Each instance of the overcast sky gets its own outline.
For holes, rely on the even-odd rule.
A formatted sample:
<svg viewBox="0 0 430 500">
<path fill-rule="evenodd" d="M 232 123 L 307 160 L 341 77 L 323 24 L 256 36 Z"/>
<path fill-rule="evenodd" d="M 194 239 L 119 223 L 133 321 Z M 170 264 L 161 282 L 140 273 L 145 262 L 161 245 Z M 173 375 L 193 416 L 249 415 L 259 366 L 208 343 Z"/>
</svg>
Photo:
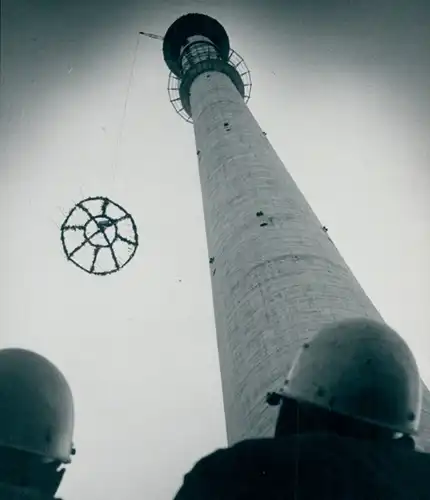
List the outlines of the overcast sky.
<svg viewBox="0 0 430 500">
<path fill-rule="evenodd" d="M 417 356 L 424 380 L 430 385 L 430 144 L 430 63 L 430 4 L 425 0 L 340 2 L 332 1 L 233 2 L 218 1 L 216 8 L 207 1 L 77 1 L 3 0 L 1 53 L 0 190 L 0 315 L 1 347 L 17 346 L 32 349 L 52 360 L 65 374 L 76 398 L 76 453 L 59 493 L 68 500 L 116 500 L 120 498 L 172 499 L 186 472 L 200 456 L 226 444 L 226 438 L 203 214 L 192 126 L 177 116 L 167 98 L 167 73 L 159 41 L 137 36 L 139 29 L 162 35 L 176 18 L 188 12 L 202 12 L 217 18 L 226 27 L 233 48 L 245 58 L 253 77 L 251 109 L 348 264 L 387 322 L 402 334 Z M 133 259 L 118 273 L 104 277 L 88 275 L 66 260 L 61 246 L 59 226 L 76 203 L 88 196 L 107 196 L 133 214 L 141 243 Z M 128 81 L 134 67 L 126 108 Z"/>
</svg>

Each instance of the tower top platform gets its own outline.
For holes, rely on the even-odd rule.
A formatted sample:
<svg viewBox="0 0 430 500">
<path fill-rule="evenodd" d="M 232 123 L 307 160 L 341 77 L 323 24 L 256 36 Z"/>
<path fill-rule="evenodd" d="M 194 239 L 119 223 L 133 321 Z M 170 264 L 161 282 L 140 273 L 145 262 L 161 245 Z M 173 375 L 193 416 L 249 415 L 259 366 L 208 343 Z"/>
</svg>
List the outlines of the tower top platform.
<svg viewBox="0 0 430 500">
<path fill-rule="evenodd" d="M 169 27 L 164 37 L 163 48 L 163 54 L 165 62 L 169 68 L 175 75 L 179 77 L 181 72 L 179 60 L 181 48 L 187 43 L 187 39 L 192 36 L 199 35 L 206 37 L 216 46 L 222 58 L 226 60 L 229 58 L 230 46 L 228 35 L 222 25 L 217 21 L 209 16 L 197 13 L 191 13 L 180 17 Z"/>
</svg>

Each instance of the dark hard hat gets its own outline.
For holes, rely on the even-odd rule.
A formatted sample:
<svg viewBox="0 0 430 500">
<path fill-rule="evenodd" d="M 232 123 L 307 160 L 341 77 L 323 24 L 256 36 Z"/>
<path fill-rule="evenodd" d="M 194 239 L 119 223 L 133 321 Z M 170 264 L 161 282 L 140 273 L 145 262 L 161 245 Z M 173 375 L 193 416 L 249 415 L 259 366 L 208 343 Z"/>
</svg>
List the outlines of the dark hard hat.
<svg viewBox="0 0 430 500">
<path fill-rule="evenodd" d="M 422 386 L 418 368 L 413 354 L 403 339 L 389 326 L 367 319 L 353 319 L 326 326 L 302 347 L 289 373 L 283 389 L 279 394 L 285 397 L 312 404 L 329 410 L 406 434 L 415 434 L 418 429 L 422 400 Z"/>
<path fill-rule="evenodd" d="M 74 409 L 72 393 L 64 376 L 52 363 L 42 356 L 31 351 L 15 348 L 0 350 L 0 446 L 12 448 L 32 453 L 49 460 L 56 460 L 66 463 L 70 462 L 70 457 L 73 452 Z"/>
</svg>

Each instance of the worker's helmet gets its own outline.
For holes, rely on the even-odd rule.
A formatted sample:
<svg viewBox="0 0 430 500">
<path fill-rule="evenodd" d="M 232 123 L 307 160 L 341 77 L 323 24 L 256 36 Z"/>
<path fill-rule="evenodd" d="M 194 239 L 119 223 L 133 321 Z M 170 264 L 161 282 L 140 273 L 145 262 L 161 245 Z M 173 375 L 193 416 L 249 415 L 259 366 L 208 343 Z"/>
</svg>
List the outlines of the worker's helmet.
<svg viewBox="0 0 430 500">
<path fill-rule="evenodd" d="M 303 345 L 289 373 L 283 389 L 278 395 L 322 408 L 404 434 L 415 434 L 418 429 L 422 400 L 422 385 L 415 359 L 411 351 L 403 339 L 392 329 L 386 325 L 367 319 L 353 319 L 326 326 L 307 343 Z"/>
<path fill-rule="evenodd" d="M 31 453 L 41 457 L 43 461 L 59 461 L 63 463 L 69 463 L 74 450 L 72 441 L 74 426 L 74 410 L 72 393 L 64 376 L 52 363 L 42 356 L 27 350 L 16 348 L 0 349 L 0 447 L 9 448 Z"/>
</svg>

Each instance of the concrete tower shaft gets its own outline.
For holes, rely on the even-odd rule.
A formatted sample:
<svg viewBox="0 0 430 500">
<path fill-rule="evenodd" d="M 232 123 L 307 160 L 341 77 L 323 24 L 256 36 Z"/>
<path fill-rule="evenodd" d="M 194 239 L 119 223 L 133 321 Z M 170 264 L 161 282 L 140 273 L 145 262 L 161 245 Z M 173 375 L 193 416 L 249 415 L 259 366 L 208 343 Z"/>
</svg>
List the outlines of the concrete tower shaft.
<svg viewBox="0 0 430 500">
<path fill-rule="evenodd" d="M 272 436 L 277 412 L 265 404 L 265 394 L 280 387 L 300 346 L 316 333 L 323 325 L 339 320 L 361 317 L 384 321 L 355 278 L 244 102 L 239 73 L 228 61 L 229 41 L 224 29 L 214 20 L 198 14 L 190 14 L 175 21 L 166 34 L 163 48 L 165 61 L 180 80 L 180 94 L 183 106 L 192 119 L 197 149 L 209 256 L 228 442 L 232 444 L 246 438 Z M 428 417 L 422 424 L 430 429 Z M 197 34 L 204 38 L 189 39 Z"/>
</svg>

